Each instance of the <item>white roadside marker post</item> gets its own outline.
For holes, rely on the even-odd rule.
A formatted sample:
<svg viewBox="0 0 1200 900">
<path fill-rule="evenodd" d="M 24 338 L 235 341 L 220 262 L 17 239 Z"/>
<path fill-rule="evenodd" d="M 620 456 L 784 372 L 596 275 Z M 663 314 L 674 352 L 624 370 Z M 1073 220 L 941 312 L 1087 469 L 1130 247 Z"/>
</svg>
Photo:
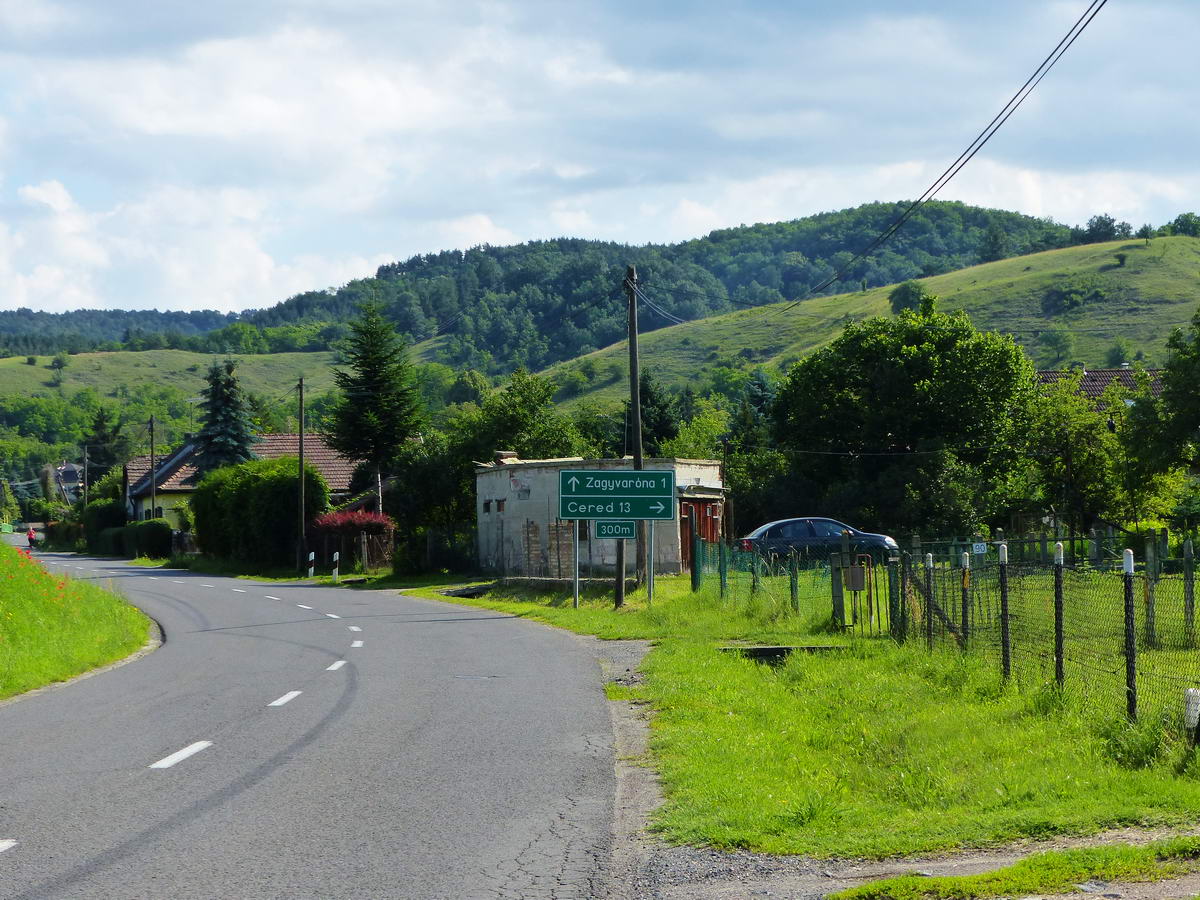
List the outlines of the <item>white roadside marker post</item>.
<svg viewBox="0 0 1200 900">
<path fill-rule="evenodd" d="M 308 555 L 308 578 L 312 578 L 314 576 L 315 564 L 315 551 L 310 551 Z"/>
<path fill-rule="evenodd" d="M 338 551 L 335 551 L 333 555 L 333 560 L 332 579 L 334 584 L 339 584 L 339 563 L 340 555 Z"/>
</svg>

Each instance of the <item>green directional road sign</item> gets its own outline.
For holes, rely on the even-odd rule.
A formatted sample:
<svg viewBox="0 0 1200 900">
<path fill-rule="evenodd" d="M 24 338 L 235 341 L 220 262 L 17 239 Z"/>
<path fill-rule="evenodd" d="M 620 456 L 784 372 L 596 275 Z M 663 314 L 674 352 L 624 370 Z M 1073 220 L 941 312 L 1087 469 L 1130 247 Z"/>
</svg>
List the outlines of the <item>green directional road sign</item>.
<svg viewBox="0 0 1200 900">
<path fill-rule="evenodd" d="M 594 537 L 598 539 L 636 539 L 636 520 L 597 520 L 594 525 Z"/>
<path fill-rule="evenodd" d="M 673 470 L 560 470 L 560 487 L 559 519 L 630 519 L 673 520 L 675 516 L 675 479 Z"/>
</svg>

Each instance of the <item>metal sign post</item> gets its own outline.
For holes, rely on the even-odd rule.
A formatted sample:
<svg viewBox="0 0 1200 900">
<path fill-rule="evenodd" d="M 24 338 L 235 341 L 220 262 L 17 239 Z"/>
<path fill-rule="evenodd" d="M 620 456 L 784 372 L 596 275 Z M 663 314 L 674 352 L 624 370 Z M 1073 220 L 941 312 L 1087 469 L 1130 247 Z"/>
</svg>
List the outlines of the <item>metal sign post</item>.
<svg viewBox="0 0 1200 900">
<path fill-rule="evenodd" d="M 560 470 L 559 518 L 575 522 L 575 606 L 578 607 L 578 522 L 583 519 L 596 521 L 594 537 L 621 540 L 636 537 L 637 520 L 649 520 L 649 563 L 647 567 L 648 602 L 652 602 L 654 593 L 654 568 L 653 525 L 654 520 L 671 521 L 675 520 L 675 470 Z"/>
<path fill-rule="evenodd" d="M 649 520 L 648 545 L 647 578 L 647 593 L 648 605 L 653 603 L 655 584 L 655 524 L 654 520 Z"/>
</svg>

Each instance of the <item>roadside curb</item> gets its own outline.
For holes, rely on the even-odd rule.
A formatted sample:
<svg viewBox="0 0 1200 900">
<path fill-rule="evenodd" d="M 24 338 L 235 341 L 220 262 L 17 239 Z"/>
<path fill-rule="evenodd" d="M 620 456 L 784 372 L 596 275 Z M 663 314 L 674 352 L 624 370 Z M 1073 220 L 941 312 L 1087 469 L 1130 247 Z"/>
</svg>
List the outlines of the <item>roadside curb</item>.
<svg viewBox="0 0 1200 900">
<path fill-rule="evenodd" d="M 161 647 L 165 642 L 165 635 L 159 623 L 143 611 L 139 610 L 146 616 L 150 623 L 148 639 L 144 645 L 129 655 L 119 660 L 78 674 L 68 679 L 39 687 L 0 701 L 0 708 L 42 694 L 68 687 L 80 681 L 109 671 L 139 660 Z"/>
</svg>

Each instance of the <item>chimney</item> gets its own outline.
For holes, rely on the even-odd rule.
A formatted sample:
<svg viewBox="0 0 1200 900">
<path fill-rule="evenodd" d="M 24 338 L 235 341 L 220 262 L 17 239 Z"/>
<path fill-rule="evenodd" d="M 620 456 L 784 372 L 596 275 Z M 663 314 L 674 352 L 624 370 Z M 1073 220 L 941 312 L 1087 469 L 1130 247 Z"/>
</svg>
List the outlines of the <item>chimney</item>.
<svg viewBox="0 0 1200 900">
<path fill-rule="evenodd" d="M 1131 367 L 1131 363 L 1126 361 L 1121 363 L 1120 368 L 1123 370 L 1129 370 Z"/>
<path fill-rule="evenodd" d="M 518 459 L 518 455 L 515 451 L 503 450 L 496 450 L 494 453 L 494 462 L 497 464 L 503 464 L 507 462 L 515 461 Z"/>
</svg>

